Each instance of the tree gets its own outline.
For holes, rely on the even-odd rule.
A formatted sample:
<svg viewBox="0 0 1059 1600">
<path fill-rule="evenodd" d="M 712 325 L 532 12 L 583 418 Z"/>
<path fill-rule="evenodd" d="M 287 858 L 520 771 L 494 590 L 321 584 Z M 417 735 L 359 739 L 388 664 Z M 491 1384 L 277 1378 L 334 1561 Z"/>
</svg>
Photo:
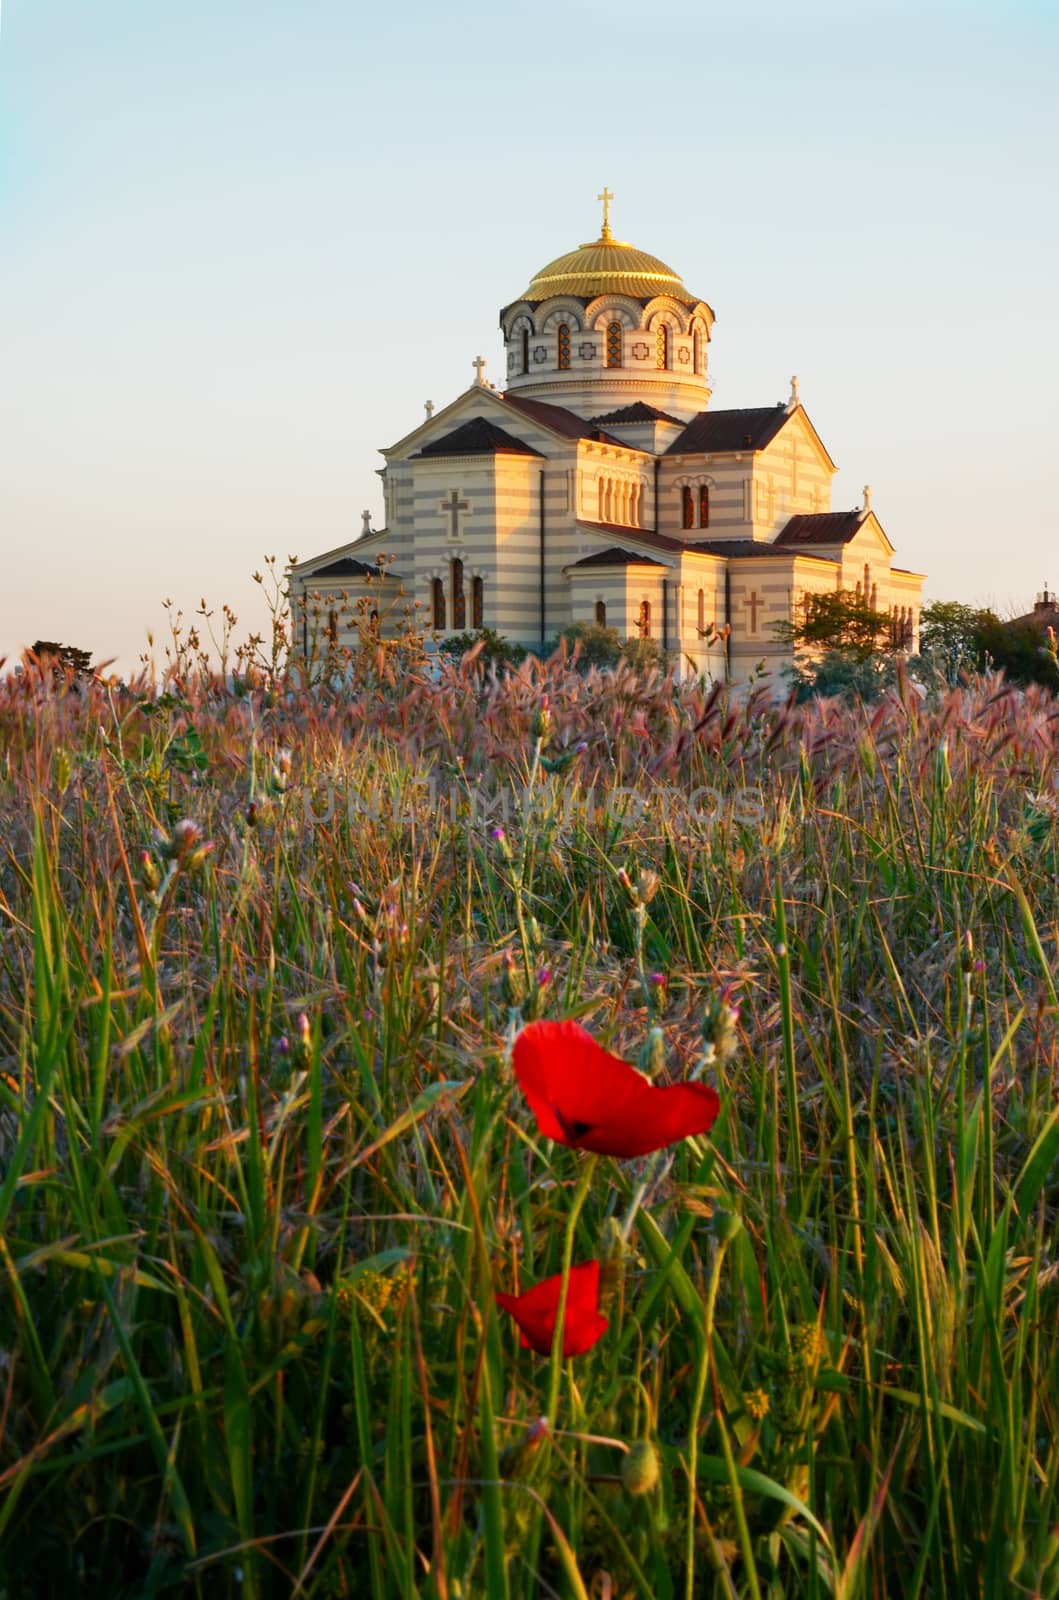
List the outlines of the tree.
<svg viewBox="0 0 1059 1600">
<path fill-rule="evenodd" d="M 634 637 L 623 640 L 616 629 L 602 624 L 580 621 L 565 628 L 556 642 L 556 649 L 564 642 L 571 648 L 579 645 L 578 668 L 586 672 L 593 667 L 612 669 L 623 661 L 638 671 L 665 667 L 665 656 L 658 641 L 652 638 Z"/>
<path fill-rule="evenodd" d="M 990 609 L 973 607 L 957 602 L 936 601 L 923 609 L 920 636 L 922 662 L 935 668 L 949 684 L 957 684 L 965 674 L 1001 669 L 1009 680 L 1022 684 L 1035 682 L 1054 689 L 1059 688 L 1059 667 L 1049 636 L 1030 621 L 1003 621 Z"/>
<path fill-rule="evenodd" d="M 658 640 L 651 637 L 634 636 L 626 640 L 621 648 L 621 660 L 642 673 L 655 669 L 662 670 L 665 666 L 665 654 Z"/>
<path fill-rule="evenodd" d="M 786 621 L 774 624 L 778 637 L 795 648 L 814 652 L 845 651 L 854 659 L 864 660 L 878 652 L 893 652 L 899 647 L 892 637 L 891 617 L 886 613 L 876 610 L 856 592 L 841 590 L 806 596 L 802 620 L 792 623 Z"/>
<path fill-rule="evenodd" d="M 852 700 L 874 700 L 893 677 L 893 659 L 900 647 L 894 637 L 890 615 L 875 609 L 856 592 L 843 590 L 806 596 L 802 618 L 795 622 L 784 621 L 773 625 L 777 637 L 793 649 L 794 663 L 784 671 L 793 684 L 800 700 L 816 695 L 839 695 Z"/>
<path fill-rule="evenodd" d="M 576 622 L 562 631 L 556 647 L 563 641 L 572 648 L 576 645 L 580 646 L 578 661 L 579 666 L 586 671 L 592 667 L 613 668 L 622 657 L 622 640 L 617 630 L 598 623 Z"/>
<path fill-rule="evenodd" d="M 1059 669 L 1049 635 L 1030 622 L 1002 622 L 990 613 L 977 632 L 983 666 L 1002 670 L 1007 678 L 1019 684 L 1038 683 L 1055 690 L 1059 688 Z"/>
<path fill-rule="evenodd" d="M 523 646 L 512 641 L 489 627 L 449 636 L 442 641 L 438 648 L 441 653 L 460 660 L 474 646 L 481 644 L 482 648 L 478 658 L 485 667 L 494 666 L 501 668 L 518 665 L 525 659 L 526 651 Z"/>
<path fill-rule="evenodd" d="M 38 640 L 29 648 L 43 668 L 46 662 L 50 662 L 57 675 L 61 676 L 68 670 L 80 677 L 90 676 L 91 670 L 91 652 L 56 642 L 43 640 Z"/>
<path fill-rule="evenodd" d="M 957 684 L 963 672 L 984 670 L 986 639 L 1002 626 L 993 612 L 954 601 L 934 601 L 922 609 L 920 624 L 920 656 L 924 663 L 938 671 L 948 684 Z"/>
</svg>

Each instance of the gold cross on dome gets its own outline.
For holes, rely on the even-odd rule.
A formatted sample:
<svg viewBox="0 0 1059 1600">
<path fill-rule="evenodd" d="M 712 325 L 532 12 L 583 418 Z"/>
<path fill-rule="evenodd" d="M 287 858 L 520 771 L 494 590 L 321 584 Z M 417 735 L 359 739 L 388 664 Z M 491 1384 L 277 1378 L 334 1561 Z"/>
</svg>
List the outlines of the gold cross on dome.
<svg viewBox="0 0 1059 1600">
<path fill-rule="evenodd" d="M 603 191 L 597 195 L 596 199 L 603 203 L 603 221 L 601 235 L 602 240 L 610 240 L 611 234 L 609 219 L 609 205 L 615 196 L 606 185 Z"/>
</svg>

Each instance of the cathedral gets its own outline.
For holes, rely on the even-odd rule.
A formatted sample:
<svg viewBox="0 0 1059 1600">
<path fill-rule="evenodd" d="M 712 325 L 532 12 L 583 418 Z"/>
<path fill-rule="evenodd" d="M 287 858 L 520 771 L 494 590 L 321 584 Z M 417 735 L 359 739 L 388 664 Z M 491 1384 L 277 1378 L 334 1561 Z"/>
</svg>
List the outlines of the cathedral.
<svg viewBox="0 0 1059 1600">
<path fill-rule="evenodd" d="M 383 453 L 384 528 L 373 528 L 369 511 L 358 539 L 291 567 L 289 587 L 302 649 L 311 650 L 310 629 L 339 644 L 352 639 L 355 612 L 376 620 L 384 638 L 402 627 L 409 605 L 436 637 L 487 627 L 536 651 L 575 622 L 602 623 L 622 636 L 657 639 L 681 674 L 745 681 L 760 665 L 775 673 L 791 659 L 773 624 L 804 618 L 814 594 L 853 591 L 890 617 L 892 642 L 909 653 L 916 650 L 923 575 L 892 565 L 893 548 L 865 490 L 860 507 L 831 510 L 831 483 L 836 467 L 800 399 L 795 378 L 787 402 L 753 408 L 711 409 L 709 350 L 715 314 L 664 261 L 612 236 L 606 188 L 600 237 L 546 264 L 499 314 L 507 363 L 503 389 L 489 381 L 479 356 L 472 385 L 442 410 L 428 402 L 417 425 Z"/>
</svg>

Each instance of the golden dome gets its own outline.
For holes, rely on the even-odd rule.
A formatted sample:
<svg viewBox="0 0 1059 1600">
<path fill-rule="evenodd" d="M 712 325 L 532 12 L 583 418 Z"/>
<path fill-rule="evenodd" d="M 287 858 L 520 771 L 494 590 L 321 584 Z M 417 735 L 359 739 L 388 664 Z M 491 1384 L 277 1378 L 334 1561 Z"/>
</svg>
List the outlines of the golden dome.
<svg viewBox="0 0 1059 1600">
<path fill-rule="evenodd" d="M 520 299 L 537 302 L 560 294 L 591 298 L 601 294 L 612 293 L 644 300 L 665 293 L 686 302 L 696 299 L 686 289 L 678 273 L 659 259 L 611 236 L 606 224 L 600 238 L 554 260 L 538 271 Z"/>
</svg>

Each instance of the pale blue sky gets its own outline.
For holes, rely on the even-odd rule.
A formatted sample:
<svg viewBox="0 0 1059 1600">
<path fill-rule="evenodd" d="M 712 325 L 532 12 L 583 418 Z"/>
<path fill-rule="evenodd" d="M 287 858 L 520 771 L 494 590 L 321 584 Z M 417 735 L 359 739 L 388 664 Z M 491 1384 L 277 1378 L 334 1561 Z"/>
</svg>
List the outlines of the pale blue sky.
<svg viewBox="0 0 1059 1600">
<path fill-rule="evenodd" d="M 835 507 L 857 505 L 865 480 L 901 563 L 930 573 L 929 595 L 1024 609 L 1045 578 L 1059 586 L 1053 481 L 1059 349 L 1055 301 L 1059 255 L 1059 5 L 1042 3 L 750 4 L 672 8 L 586 1 L 372 6 L 325 0 L 3 0 L 0 68 L 0 655 L 45 634 L 133 664 L 167 594 L 190 611 L 203 595 L 251 620 L 258 595 L 248 579 L 265 554 L 309 556 L 355 535 L 365 506 L 382 522 L 376 451 L 467 386 L 479 350 L 502 381 L 497 312 L 546 260 L 596 235 L 601 185 L 614 189 L 614 232 L 669 261 L 718 313 L 711 352 L 718 408 L 783 400 L 797 371 L 805 404 L 839 466 Z"/>
</svg>

